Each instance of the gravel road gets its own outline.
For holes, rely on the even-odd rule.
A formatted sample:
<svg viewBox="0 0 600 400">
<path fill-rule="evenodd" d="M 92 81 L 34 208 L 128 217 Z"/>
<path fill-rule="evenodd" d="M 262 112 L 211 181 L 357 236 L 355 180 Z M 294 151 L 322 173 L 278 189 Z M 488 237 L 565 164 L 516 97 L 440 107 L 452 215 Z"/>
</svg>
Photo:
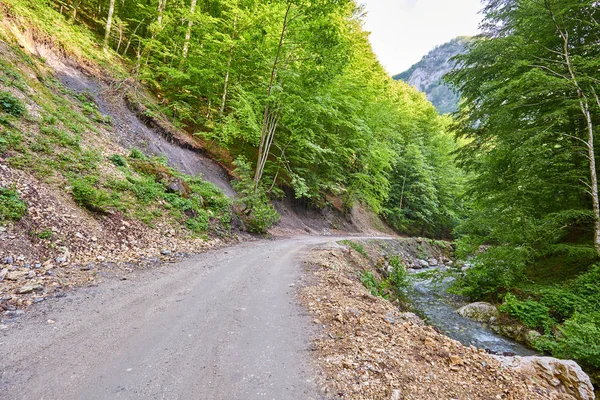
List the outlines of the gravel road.
<svg viewBox="0 0 600 400">
<path fill-rule="evenodd" d="M 306 237 L 273 241 L 260 240 L 206 253 L 177 264 L 142 272 L 123 281 L 108 281 L 96 287 L 77 290 L 64 298 L 48 300 L 9 326 L 9 330 L 0 333 L 0 399 L 22 400 L 53 399 L 69 400 L 118 399 L 245 399 L 311 400 L 321 398 L 315 381 L 316 375 L 309 361 L 311 325 L 308 315 L 296 302 L 295 287 L 301 277 L 300 256 L 312 246 L 330 243 L 334 238 Z"/>
</svg>

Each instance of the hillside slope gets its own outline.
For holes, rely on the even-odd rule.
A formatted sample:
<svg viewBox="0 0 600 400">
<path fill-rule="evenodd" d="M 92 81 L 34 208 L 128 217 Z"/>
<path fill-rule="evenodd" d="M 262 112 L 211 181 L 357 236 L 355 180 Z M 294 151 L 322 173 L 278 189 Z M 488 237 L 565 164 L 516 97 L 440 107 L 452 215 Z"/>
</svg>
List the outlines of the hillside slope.
<svg viewBox="0 0 600 400">
<path fill-rule="evenodd" d="M 418 90 L 425 93 L 427 97 L 440 113 L 440 114 L 451 113 L 457 110 L 460 97 L 457 93 L 441 81 L 442 77 L 453 68 L 453 63 L 449 60 L 453 57 L 464 52 L 465 46 L 469 39 L 468 37 L 457 37 L 449 42 L 436 47 L 423 57 L 420 61 L 409 68 L 408 70 L 393 76 L 394 80 L 401 80 L 408 83 L 413 86 Z"/>
<path fill-rule="evenodd" d="M 203 154 L 198 144 L 189 136 L 173 127 L 160 114 L 140 111 L 152 107 L 152 98 L 125 76 L 111 75 L 96 62 L 80 59 L 57 41 L 51 40 L 26 17 L 13 15 L 5 9 L 0 28 L 0 194 L 0 261 L 0 311 L 23 307 L 74 286 L 93 284 L 105 275 L 122 275 L 138 265 L 147 266 L 203 250 L 236 239 L 231 230 L 230 196 L 235 194 L 223 169 Z"/>
</svg>

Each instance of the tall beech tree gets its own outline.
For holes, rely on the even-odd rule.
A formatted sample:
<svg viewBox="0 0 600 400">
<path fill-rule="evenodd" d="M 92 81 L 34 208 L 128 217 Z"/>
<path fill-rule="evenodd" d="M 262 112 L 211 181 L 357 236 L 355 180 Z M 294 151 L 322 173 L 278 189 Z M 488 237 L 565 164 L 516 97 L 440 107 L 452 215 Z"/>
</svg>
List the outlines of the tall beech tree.
<svg viewBox="0 0 600 400">
<path fill-rule="evenodd" d="M 591 244 L 600 252 L 600 222 L 594 137 L 600 109 L 595 94 L 600 89 L 597 77 L 600 53 L 598 29 L 593 29 L 600 12 L 595 1 L 547 0 L 490 0 L 485 8 L 484 34 L 471 45 L 468 53 L 458 58 L 460 67 L 450 75 L 450 79 L 461 91 L 465 99 L 459 114 L 459 132 L 471 141 L 463 153 L 464 164 L 476 173 L 472 183 L 473 192 L 484 214 L 492 211 L 505 214 L 489 224 L 499 242 L 536 245 L 549 242 L 540 238 L 541 228 L 549 218 L 556 220 L 556 231 L 549 243 L 556 243 L 583 224 L 590 222 L 594 238 Z M 512 214 L 508 225 L 505 217 Z"/>
</svg>

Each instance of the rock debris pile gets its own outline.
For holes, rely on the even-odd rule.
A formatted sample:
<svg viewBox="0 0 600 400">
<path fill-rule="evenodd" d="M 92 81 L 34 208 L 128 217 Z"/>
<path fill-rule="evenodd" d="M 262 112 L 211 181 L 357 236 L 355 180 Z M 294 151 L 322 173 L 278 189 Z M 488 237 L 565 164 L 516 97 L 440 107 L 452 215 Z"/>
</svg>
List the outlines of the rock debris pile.
<svg viewBox="0 0 600 400">
<path fill-rule="evenodd" d="M 27 214 L 20 222 L 0 227 L 0 321 L 18 316 L 22 310 L 50 296 L 61 295 L 68 288 L 95 285 L 104 278 L 115 277 L 124 279 L 135 270 L 158 265 L 163 262 L 175 262 L 190 254 L 201 252 L 239 240 L 235 237 L 206 239 L 190 237 L 182 228 L 175 227 L 167 221 L 158 220 L 152 228 L 138 221 L 128 219 L 117 213 L 97 218 L 76 205 L 73 200 L 64 196 L 50 186 L 21 171 L 9 168 L 0 164 L 0 186 L 16 188 L 28 204 Z"/>
</svg>

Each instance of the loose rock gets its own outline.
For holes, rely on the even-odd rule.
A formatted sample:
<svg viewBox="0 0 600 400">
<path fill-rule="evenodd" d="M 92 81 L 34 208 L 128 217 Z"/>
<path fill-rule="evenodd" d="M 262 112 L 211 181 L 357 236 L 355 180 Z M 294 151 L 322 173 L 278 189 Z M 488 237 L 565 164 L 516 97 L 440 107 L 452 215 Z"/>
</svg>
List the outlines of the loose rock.
<svg viewBox="0 0 600 400">
<path fill-rule="evenodd" d="M 39 291 L 43 290 L 43 286 L 39 285 L 29 284 L 31 285 L 25 285 L 18 289 L 17 293 L 20 294 L 25 294 L 30 293 L 34 291 Z"/>
<path fill-rule="evenodd" d="M 530 377 L 544 379 L 548 385 L 555 388 L 565 395 L 562 397 L 566 399 L 570 398 L 580 400 L 591 400 L 595 399 L 594 390 L 590 379 L 576 362 L 571 360 L 561 360 L 550 357 L 539 357 L 535 356 L 523 357 L 518 356 L 508 357 L 494 356 L 506 368 Z"/>
</svg>

